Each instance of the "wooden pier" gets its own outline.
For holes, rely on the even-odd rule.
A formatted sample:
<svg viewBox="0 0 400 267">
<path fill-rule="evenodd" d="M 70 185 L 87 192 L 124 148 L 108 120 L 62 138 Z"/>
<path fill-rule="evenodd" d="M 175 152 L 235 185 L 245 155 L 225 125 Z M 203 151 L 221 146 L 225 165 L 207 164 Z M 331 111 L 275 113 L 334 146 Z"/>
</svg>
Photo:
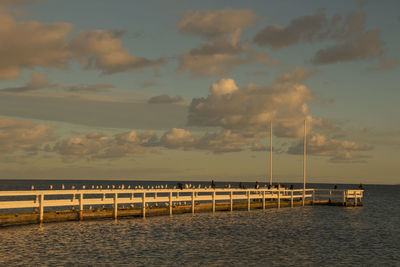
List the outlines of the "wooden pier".
<svg viewBox="0 0 400 267">
<path fill-rule="evenodd" d="M 0 226 L 17 224 L 38 223 L 54 221 L 79 220 L 98 218 L 115 218 L 129 216 L 138 216 L 143 217 L 155 215 L 172 215 L 176 213 L 186 213 L 226 211 L 231 211 L 239 209 L 244 210 L 289 207 L 312 205 L 362 206 L 363 190 L 296 189 L 292 190 L 280 188 L 239 189 L 229 188 L 201 188 L 169 189 L 161 188 L 155 189 L 97 189 L 51 190 L 9 191 L 0 191 L 0 210 L 6 210 L 7 213 L 0 214 Z M 64 210 L 55 210 L 63 207 L 68 209 Z M 21 208 L 25 211 L 18 213 Z M 26 212 L 27 208 L 33 211 Z"/>
</svg>

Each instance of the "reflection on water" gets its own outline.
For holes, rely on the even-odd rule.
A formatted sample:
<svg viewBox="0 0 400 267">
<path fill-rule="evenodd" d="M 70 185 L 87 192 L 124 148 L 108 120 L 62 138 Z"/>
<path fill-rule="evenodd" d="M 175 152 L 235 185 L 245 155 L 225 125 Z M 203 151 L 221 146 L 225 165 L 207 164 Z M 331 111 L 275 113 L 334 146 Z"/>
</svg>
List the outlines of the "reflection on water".
<svg viewBox="0 0 400 267">
<path fill-rule="evenodd" d="M 388 265 L 392 266 L 400 264 L 399 202 L 398 197 L 399 187 L 372 187 L 369 191 L 364 207 L 359 208 L 327 207 L 317 207 L 271 209 L 264 212 L 259 210 L 250 212 L 243 211 L 197 214 L 193 216 L 188 214 L 170 217 L 166 216 L 143 219 L 131 219 L 57 223 L 4 228 L 0 229 L 0 265 L 57 265 L 91 265 L 95 264 L 106 265 L 209 265 L 213 266 L 230 265 L 236 266 L 307 265 Z"/>
</svg>

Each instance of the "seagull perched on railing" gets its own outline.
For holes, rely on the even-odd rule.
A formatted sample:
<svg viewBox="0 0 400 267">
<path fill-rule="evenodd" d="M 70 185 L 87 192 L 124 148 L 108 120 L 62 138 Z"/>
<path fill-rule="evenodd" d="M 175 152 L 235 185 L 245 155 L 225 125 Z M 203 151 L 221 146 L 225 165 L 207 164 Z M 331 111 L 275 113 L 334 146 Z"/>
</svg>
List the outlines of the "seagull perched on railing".
<svg viewBox="0 0 400 267">
<path fill-rule="evenodd" d="M 53 185 L 50 185 L 49 188 L 51 191 L 53 189 Z"/>
<path fill-rule="evenodd" d="M 34 190 L 34 186 L 32 184 L 31 189 L 32 190 Z"/>
</svg>

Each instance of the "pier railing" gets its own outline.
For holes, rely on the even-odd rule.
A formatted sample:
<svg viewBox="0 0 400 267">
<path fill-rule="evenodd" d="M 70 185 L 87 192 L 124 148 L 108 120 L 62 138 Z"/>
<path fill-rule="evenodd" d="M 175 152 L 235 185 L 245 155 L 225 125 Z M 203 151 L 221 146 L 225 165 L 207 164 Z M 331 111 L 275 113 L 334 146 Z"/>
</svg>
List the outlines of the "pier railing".
<svg viewBox="0 0 400 267">
<path fill-rule="evenodd" d="M 302 200 L 303 207 L 307 199 L 313 202 L 318 200 L 325 199 L 334 200 L 339 194 L 344 203 L 351 198 L 357 204 L 357 199 L 361 201 L 363 194 L 363 190 L 351 190 L 295 189 L 291 190 L 280 188 L 267 189 L 269 188 L 249 189 L 219 188 L 190 188 L 188 189 L 95 189 L 61 190 L 42 190 L 20 191 L 0 191 L 0 209 L 18 209 L 33 208 L 38 210 L 40 221 L 43 221 L 43 215 L 46 207 L 78 207 L 81 219 L 83 218 L 83 210 L 89 206 L 112 206 L 114 209 L 113 215 L 116 219 L 118 215 L 118 206 L 128 204 L 132 206 L 141 207 L 142 211 L 142 216 L 146 217 L 146 207 L 150 205 L 163 205 L 169 207 L 169 212 L 172 216 L 173 205 L 184 203 L 191 205 L 194 214 L 196 204 L 203 203 L 211 203 L 212 211 L 215 212 L 216 202 L 220 202 L 229 203 L 231 212 L 235 202 L 247 202 L 247 209 L 250 210 L 251 206 L 251 202 L 257 200 L 262 202 L 262 208 L 265 209 L 267 199 L 268 200 L 276 201 L 278 209 L 282 201 L 289 201 L 292 208 L 294 201 Z"/>
</svg>

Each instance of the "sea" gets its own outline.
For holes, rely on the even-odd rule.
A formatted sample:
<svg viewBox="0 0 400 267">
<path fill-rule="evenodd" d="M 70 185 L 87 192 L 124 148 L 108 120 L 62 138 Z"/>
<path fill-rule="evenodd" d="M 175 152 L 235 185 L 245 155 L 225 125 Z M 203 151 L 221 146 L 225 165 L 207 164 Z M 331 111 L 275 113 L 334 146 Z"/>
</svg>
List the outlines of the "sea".
<svg viewBox="0 0 400 267">
<path fill-rule="evenodd" d="M 0 228 L 0 266 L 245 266 L 400 266 L 400 185 L 364 185 L 363 207 L 315 206 L 260 210 L 189 214 L 140 218 L 127 218 L 115 220 L 78 221 L 4 227 Z M 67 190 L 73 186 L 77 188 L 102 185 L 147 186 L 163 185 L 174 186 L 178 182 L 136 181 L 100 181 L 0 180 L 0 190 L 30 190 L 32 185 L 37 189 L 48 189 L 51 184 L 54 189 L 60 189 L 63 184 Z M 333 188 L 334 184 L 307 184 L 308 188 Z M 239 183 L 215 182 L 218 188 L 230 184 L 234 187 Z M 359 185 L 350 185 L 338 184 L 337 188 L 358 188 Z M 182 183 L 209 185 L 210 182 L 187 182 Z M 252 187 L 255 183 L 243 183 L 248 187 Z M 301 184 L 294 184 L 295 188 L 301 188 Z"/>
</svg>

